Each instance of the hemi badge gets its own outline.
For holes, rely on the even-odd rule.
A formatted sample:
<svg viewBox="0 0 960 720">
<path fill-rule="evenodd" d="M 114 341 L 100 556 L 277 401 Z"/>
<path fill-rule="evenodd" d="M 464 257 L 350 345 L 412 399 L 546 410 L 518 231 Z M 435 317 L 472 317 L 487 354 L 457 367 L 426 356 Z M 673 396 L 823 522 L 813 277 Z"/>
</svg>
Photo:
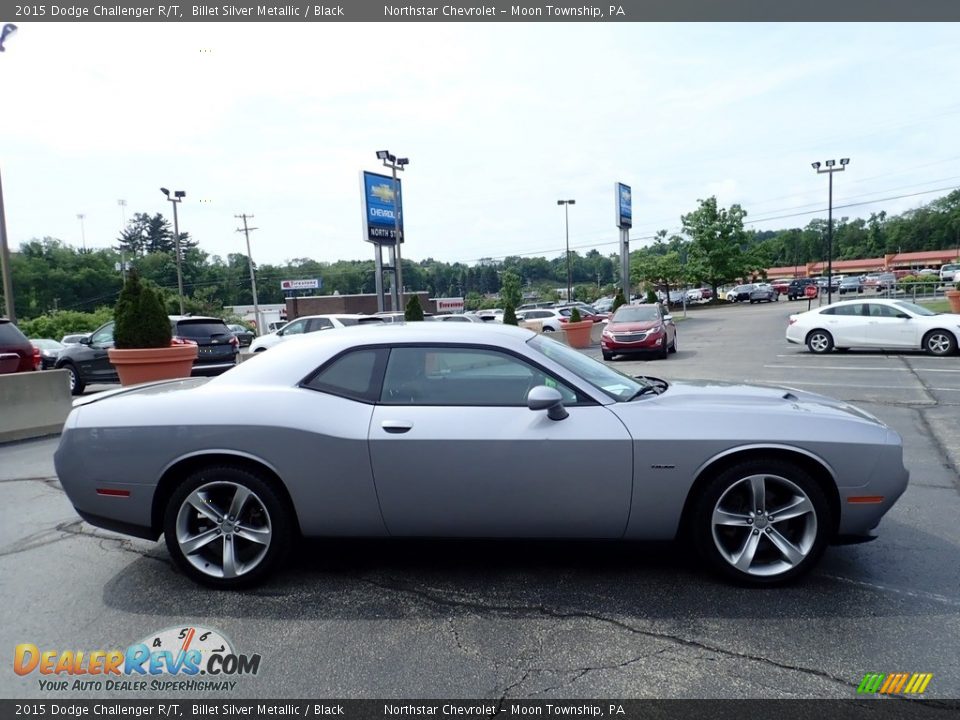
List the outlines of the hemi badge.
<svg viewBox="0 0 960 720">
<path fill-rule="evenodd" d="M 858 504 L 877 504 L 881 503 L 885 500 L 885 496 L 851 496 L 847 498 L 847 503 Z"/>
<path fill-rule="evenodd" d="M 675 469 L 676 466 L 671 464 L 655 464 L 650 466 L 652 470 L 653 469 Z"/>
<path fill-rule="evenodd" d="M 130 491 L 126 490 L 106 488 L 97 488 L 95 492 L 99 495 L 118 497 L 130 497 Z"/>
</svg>

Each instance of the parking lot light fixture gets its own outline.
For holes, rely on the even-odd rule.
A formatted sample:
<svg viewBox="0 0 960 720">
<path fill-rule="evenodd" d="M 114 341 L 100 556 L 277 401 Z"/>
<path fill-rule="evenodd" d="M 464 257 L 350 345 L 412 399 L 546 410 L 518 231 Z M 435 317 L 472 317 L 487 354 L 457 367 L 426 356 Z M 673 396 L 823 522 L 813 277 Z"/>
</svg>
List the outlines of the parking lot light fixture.
<svg viewBox="0 0 960 720">
<path fill-rule="evenodd" d="M 840 159 L 840 166 L 836 168 L 836 161 L 832 159 L 824 161 L 825 168 L 821 170 L 821 163 L 817 162 L 812 163 L 812 167 L 819 174 L 827 173 L 829 175 L 828 192 L 828 231 L 827 260 L 828 266 L 827 273 L 828 305 L 832 303 L 832 256 L 833 252 L 832 243 L 832 199 L 833 173 L 845 170 L 850 161 L 849 157 Z"/>
<path fill-rule="evenodd" d="M 185 315 L 181 260 L 180 239 L 178 224 L 177 206 L 183 199 L 186 195 L 185 191 L 178 190 L 174 192 L 172 198 L 170 192 L 167 188 L 161 187 L 161 191 L 173 205 L 174 231 L 175 255 L 178 285 L 178 297 L 179 301 L 180 315 Z"/>
<path fill-rule="evenodd" d="M 571 265 L 569 243 L 569 216 L 568 211 L 569 205 L 575 204 L 575 200 L 571 199 L 567 200 L 558 200 L 556 204 L 564 206 L 565 213 L 566 245 L 566 258 L 567 286 L 566 301 L 570 303 L 573 299 L 572 292 L 572 280 Z"/>
</svg>

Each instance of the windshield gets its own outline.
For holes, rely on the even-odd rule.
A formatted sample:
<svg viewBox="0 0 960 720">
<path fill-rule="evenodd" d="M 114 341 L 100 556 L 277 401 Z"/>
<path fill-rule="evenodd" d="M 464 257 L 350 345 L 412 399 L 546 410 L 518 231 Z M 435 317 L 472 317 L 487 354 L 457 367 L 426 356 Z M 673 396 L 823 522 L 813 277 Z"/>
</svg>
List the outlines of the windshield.
<svg viewBox="0 0 960 720">
<path fill-rule="evenodd" d="M 630 377 L 559 342 L 542 335 L 538 335 L 528 341 L 529 345 L 615 400 L 625 402 L 635 397 L 639 391 L 650 384 Z"/>
<path fill-rule="evenodd" d="M 894 304 L 918 316 L 934 316 L 938 314 L 928 308 L 906 301 L 898 301 Z"/>
<path fill-rule="evenodd" d="M 621 306 L 613 315 L 611 322 L 639 322 L 656 321 L 660 320 L 660 315 L 658 309 L 654 306 Z"/>
</svg>

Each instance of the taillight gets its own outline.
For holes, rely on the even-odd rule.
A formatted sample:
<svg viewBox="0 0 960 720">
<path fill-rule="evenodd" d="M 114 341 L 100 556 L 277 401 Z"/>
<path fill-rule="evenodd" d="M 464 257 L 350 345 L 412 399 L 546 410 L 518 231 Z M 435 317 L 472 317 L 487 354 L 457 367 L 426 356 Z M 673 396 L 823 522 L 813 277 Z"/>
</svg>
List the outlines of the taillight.
<svg viewBox="0 0 960 720">
<path fill-rule="evenodd" d="M 33 370 L 41 370 L 42 359 L 40 349 L 36 346 L 32 346 L 33 352 Z"/>
<path fill-rule="evenodd" d="M 234 335 L 230 337 L 230 344 L 235 348 L 239 348 L 239 342 L 238 338 Z"/>
<path fill-rule="evenodd" d="M 194 345 L 198 344 L 196 341 L 178 336 L 172 336 L 171 341 L 171 346 Z"/>
<path fill-rule="evenodd" d="M 797 320 L 797 318 L 793 316 L 792 316 L 788 318 L 788 326 L 794 324 Z"/>
</svg>

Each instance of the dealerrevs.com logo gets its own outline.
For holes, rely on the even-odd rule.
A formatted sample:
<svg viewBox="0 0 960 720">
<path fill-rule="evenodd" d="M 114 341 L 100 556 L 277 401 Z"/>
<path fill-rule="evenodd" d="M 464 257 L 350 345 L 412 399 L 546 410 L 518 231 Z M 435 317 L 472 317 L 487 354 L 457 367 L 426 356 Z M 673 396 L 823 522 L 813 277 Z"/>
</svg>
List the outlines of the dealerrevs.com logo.
<svg viewBox="0 0 960 720">
<path fill-rule="evenodd" d="M 152 691 L 232 691 L 239 684 L 235 677 L 258 674 L 262 656 L 235 653 L 231 642 L 220 631 L 192 626 L 167 628 L 123 649 L 103 650 L 69 650 L 43 649 L 32 643 L 17 644 L 14 654 L 14 672 L 21 676 L 39 675 L 38 684 L 41 691 L 74 691 L 78 690 L 127 692 Z"/>
<path fill-rule="evenodd" d="M 857 690 L 858 694 L 895 694 L 918 695 L 924 693 L 933 676 L 932 673 L 866 673 Z"/>
</svg>

